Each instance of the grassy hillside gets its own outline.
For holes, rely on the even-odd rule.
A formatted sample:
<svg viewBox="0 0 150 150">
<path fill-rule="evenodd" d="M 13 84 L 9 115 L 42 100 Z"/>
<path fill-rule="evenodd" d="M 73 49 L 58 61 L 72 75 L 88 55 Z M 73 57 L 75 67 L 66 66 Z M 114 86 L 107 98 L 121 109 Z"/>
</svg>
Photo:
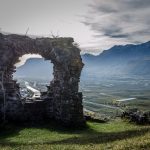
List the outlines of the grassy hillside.
<svg viewBox="0 0 150 150">
<path fill-rule="evenodd" d="M 45 125 L 35 126 L 24 126 L 8 125 L 4 127 L 1 127 L 0 132 L 0 150 L 10 150 L 14 149 L 19 150 L 47 150 L 132 150 L 148 150 L 150 147 L 150 126 L 139 126 L 118 120 L 116 120 L 108 123 L 104 123 L 88 122 L 86 129 L 75 130 L 63 128 L 57 124 L 53 123 L 49 123 Z"/>
</svg>

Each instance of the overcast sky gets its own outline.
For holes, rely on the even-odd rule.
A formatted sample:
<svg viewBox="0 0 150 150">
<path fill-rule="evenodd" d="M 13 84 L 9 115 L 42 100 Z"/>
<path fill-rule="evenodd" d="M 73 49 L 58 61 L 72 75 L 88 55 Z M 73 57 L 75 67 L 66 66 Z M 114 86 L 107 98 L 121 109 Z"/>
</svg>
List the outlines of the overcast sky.
<svg viewBox="0 0 150 150">
<path fill-rule="evenodd" d="M 0 27 L 2 31 L 14 33 L 24 34 L 29 26 L 28 34 L 35 35 L 40 35 L 49 36 L 51 32 L 55 35 L 64 36 L 69 36 L 74 37 L 75 41 L 78 42 L 83 52 L 87 52 L 98 53 L 105 49 L 107 49 L 117 44 L 138 43 L 145 42 L 150 40 L 150 0 L 0 0 Z"/>
</svg>

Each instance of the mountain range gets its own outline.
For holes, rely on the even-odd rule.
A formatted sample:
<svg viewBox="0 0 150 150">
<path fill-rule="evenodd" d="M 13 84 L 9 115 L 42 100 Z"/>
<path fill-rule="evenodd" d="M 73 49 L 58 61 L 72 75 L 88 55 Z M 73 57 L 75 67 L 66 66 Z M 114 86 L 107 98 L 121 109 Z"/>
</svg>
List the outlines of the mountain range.
<svg viewBox="0 0 150 150">
<path fill-rule="evenodd" d="M 101 76 L 122 75 L 149 75 L 150 77 L 150 41 L 148 42 L 136 45 L 129 44 L 127 45 L 122 46 L 122 45 L 115 46 L 107 50 L 105 50 L 100 54 L 96 56 L 95 56 L 91 54 L 86 54 L 82 55 L 82 59 L 84 64 L 84 68 L 82 72 L 82 77 L 88 77 L 89 75 L 93 75 L 98 77 Z M 17 71 L 14 76 L 17 77 L 26 77 L 39 78 L 37 77 L 48 79 L 52 77 L 53 64 L 52 64 L 48 61 L 46 61 L 42 58 L 31 58 L 33 59 L 28 59 L 24 65 L 18 68 L 17 67 Z"/>
<path fill-rule="evenodd" d="M 140 75 L 149 75 L 150 73 L 150 41 L 148 42 L 137 45 L 133 45 L 131 44 L 123 46 L 119 45 L 120 46 L 115 46 L 107 50 L 105 50 L 100 54 L 96 56 L 89 54 L 84 54 L 82 57 L 83 61 L 85 64 L 85 71 L 88 72 L 90 68 L 90 70 L 95 71 L 99 74 L 107 75 L 118 74 Z"/>
<path fill-rule="evenodd" d="M 52 79 L 53 75 L 53 65 L 50 61 L 46 60 L 43 58 L 31 58 L 27 60 L 24 65 L 21 66 L 17 68 L 15 73 L 14 74 L 14 78 L 23 78 L 38 79 L 43 79 L 41 80 L 45 79 L 48 80 Z"/>
</svg>

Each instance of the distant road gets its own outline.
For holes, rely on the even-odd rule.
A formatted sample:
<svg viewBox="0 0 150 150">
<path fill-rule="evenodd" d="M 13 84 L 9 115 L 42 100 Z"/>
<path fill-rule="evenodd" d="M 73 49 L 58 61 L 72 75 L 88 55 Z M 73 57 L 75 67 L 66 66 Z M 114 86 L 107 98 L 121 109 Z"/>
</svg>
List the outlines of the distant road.
<svg viewBox="0 0 150 150">
<path fill-rule="evenodd" d="M 126 101 L 135 100 L 137 98 L 128 98 L 124 99 L 116 100 L 117 102 L 121 102 Z"/>
<path fill-rule="evenodd" d="M 121 108 L 109 105 L 101 104 L 95 103 L 93 102 L 83 101 L 83 103 L 91 104 L 96 106 L 105 107 L 113 109 L 117 109 L 123 111 Z"/>
<path fill-rule="evenodd" d="M 29 85 L 29 83 L 25 81 L 26 88 L 34 93 L 39 92 L 40 94 L 40 91 L 36 89 L 35 89 Z"/>
<path fill-rule="evenodd" d="M 30 86 L 28 82 L 26 81 L 25 80 L 25 85 L 27 89 L 34 93 L 32 97 L 33 99 L 38 98 L 40 98 L 41 94 L 42 93 L 38 90 Z"/>
</svg>

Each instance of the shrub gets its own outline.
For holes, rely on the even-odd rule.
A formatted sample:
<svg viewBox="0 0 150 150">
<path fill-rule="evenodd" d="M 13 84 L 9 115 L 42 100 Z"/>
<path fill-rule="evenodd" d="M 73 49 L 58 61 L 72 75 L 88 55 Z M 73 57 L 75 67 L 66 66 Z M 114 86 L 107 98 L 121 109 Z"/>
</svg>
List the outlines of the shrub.
<svg viewBox="0 0 150 150">
<path fill-rule="evenodd" d="M 136 110 L 129 109 L 131 110 L 124 111 L 121 116 L 122 119 L 126 119 L 130 121 L 128 122 L 134 122 L 134 123 L 143 125 L 146 124 L 150 124 L 150 111 L 146 112 L 142 112 L 138 110 L 134 111 Z"/>
</svg>

